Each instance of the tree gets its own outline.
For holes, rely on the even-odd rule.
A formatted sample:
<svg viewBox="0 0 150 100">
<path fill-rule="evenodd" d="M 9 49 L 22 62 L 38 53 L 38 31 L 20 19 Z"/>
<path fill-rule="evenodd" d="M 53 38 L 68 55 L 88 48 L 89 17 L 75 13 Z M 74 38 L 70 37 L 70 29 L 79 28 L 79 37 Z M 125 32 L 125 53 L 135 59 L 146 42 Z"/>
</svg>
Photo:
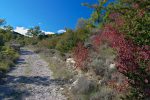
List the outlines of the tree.
<svg viewBox="0 0 150 100">
<path fill-rule="evenodd" d="M 56 50 L 57 49 L 62 52 L 67 52 L 73 49 L 73 48 L 76 44 L 77 42 L 77 38 L 74 31 L 69 29 L 66 29 L 66 32 L 61 36 L 61 40 L 59 40 L 56 46 Z"/>
<path fill-rule="evenodd" d="M 88 21 L 83 18 L 80 18 L 77 23 L 76 28 L 77 29 L 83 29 L 87 28 L 88 22 Z"/>
<path fill-rule="evenodd" d="M 0 26 L 4 24 L 5 22 L 5 20 L 4 19 L 0 19 Z"/>
<path fill-rule="evenodd" d="M 93 25 L 91 26 L 95 27 L 93 26 L 98 27 L 101 25 L 99 24 L 103 22 L 103 18 L 105 15 L 105 13 L 104 13 L 107 9 L 106 10 L 105 4 L 106 4 L 108 0 L 98 0 L 98 4 L 95 4 L 91 5 L 87 3 L 84 3 L 81 5 L 86 6 L 90 8 L 94 9 L 93 13 L 91 14 L 91 18 L 88 20 L 91 21 Z"/>
<path fill-rule="evenodd" d="M 31 35 L 35 37 L 36 36 L 38 36 L 44 33 L 41 31 L 39 26 L 35 26 L 34 28 L 30 28 L 27 33 L 27 35 Z"/>
<path fill-rule="evenodd" d="M 13 27 L 10 25 L 6 26 L 4 26 L 4 28 L 5 30 L 10 32 L 13 31 Z"/>
</svg>

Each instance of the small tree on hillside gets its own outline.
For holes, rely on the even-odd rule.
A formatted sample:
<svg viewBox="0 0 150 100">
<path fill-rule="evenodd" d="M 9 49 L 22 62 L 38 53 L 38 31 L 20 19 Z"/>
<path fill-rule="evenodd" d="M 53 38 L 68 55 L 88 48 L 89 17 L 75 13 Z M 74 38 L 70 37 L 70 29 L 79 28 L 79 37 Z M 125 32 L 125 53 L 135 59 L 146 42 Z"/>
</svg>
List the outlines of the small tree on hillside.
<svg viewBox="0 0 150 100">
<path fill-rule="evenodd" d="M 42 34 L 43 34 L 39 26 L 35 26 L 34 28 L 30 28 L 27 33 L 28 35 L 32 35 L 34 37 L 38 36 Z"/>
</svg>

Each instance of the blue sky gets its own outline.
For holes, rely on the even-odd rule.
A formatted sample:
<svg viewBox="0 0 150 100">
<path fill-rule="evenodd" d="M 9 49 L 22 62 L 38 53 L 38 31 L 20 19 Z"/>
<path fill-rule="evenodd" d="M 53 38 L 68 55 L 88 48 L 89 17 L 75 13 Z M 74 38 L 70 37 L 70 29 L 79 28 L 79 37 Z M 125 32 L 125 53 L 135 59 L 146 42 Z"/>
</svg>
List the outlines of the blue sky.
<svg viewBox="0 0 150 100">
<path fill-rule="evenodd" d="M 12 25 L 14 27 L 23 27 L 28 28 L 39 25 L 40 26 L 42 30 L 47 31 L 56 32 L 61 29 L 64 29 L 65 27 L 74 29 L 77 22 L 77 20 L 82 17 L 85 18 L 89 18 L 92 11 L 92 10 L 86 7 L 81 6 L 81 3 L 86 2 L 90 3 L 94 3 L 98 1 L 96 0 L 0 0 L 0 18 L 2 18 L 6 19 L 7 23 L 8 24 Z"/>
</svg>

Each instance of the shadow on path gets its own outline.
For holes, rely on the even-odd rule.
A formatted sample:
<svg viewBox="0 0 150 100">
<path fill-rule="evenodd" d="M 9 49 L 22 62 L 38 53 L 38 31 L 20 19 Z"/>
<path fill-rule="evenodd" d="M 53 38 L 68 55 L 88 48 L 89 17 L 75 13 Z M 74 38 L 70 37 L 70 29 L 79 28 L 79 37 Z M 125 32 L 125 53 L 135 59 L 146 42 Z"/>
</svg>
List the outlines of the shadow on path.
<svg viewBox="0 0 150 100">
<path fill-rule="evenodd" d="M 30 77 L 26 76 L 20 76 L 16 77 L 8 75 L 7 76 L 6 82 L 7 81 L 9 81 L 9 83 L 13 83 L 14 84 L 18 83 L 29 84 L 40 85 L 45 86 L 49 86 L 53 84 L 58 85 L 63 85 L 69 82 L 67 81 L 69 80 L 55 79 L 50 79 L 50 77 L 48 76 L 28 76 Z"/>
<path fill-rule="evenodd" d="M 20 49 L 20 54 L 23 55 L 33 55 L 34 53 L 34 52 L 23 49 Z"/>
<path fill-rule="evenodd" d="M 50 77 L 48 76 L 42 76 L 44 77 L 38 76 L 29 76 L 31 77 L 24 76 L 20 76 L 16 77 L 8 75 L 7 74 L 7 78 L 5 80 L 6 82 L 2 85 L 0 85 L 0 100 L 5 100 L 5 98 L 11 98 L 7 100 L 22 100 L 23 98 L 31 95 L 30 91 L 26 89 L 23 89 L 23 90 L 17 86 L 20 85 L 18 86 L 23 85 L 30 84 L 40 86 L 45 86 L 43 87 L 49 86 L 54 84 L 55 85 L 63 85 L 69 83 L 67 80 L 57 79 L 50 79 Z"/>
<path fill-rule="evenodd" d="M 0 100 L 23 100 L 24 97 L 31 95 L 27 90 L 22 90 L 15 88 L 18 86 L 7 85 L 9 84 L 5 85 L 0 85 Z"/>
</svg>

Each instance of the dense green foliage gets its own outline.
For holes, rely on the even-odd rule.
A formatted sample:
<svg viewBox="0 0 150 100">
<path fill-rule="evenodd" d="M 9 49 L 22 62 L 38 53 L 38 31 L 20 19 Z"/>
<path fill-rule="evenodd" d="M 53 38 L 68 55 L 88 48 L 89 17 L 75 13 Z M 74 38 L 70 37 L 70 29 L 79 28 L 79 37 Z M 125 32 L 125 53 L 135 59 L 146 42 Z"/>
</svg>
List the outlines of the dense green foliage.
<svg viewBox="0 0 150 100">
<path fill-rule="evenodd" d="M 150 40 L 149 42 L 150 36 L 150 27 L 149 29 L 150 23 L 150 14 L 149 9 L 150 1 L 148 0 L 120 0 L 118 1 L 119 3 L 112 7 L 112 12 L 117 13 L 118 13 L 120 18 L 118 19 L 116 19 L 122 21 L 123 25 L 124 26 L 119 29 L 119 31 L 120 31 L 125 34 L 128 38 L 132 39 L 136 44 L 143 45 L 150 45 Z"/>
<path fill-rule="evenodd" d="M 78 42 L 85 41 L 87 38 L 89 34 L 89 31 L 86 29 L 78 29 L 75 31 L 69 30 L 65 31 L 67 32 L 65 33 L 61 36 L 61 40 L 59 40 L 58 45 L 57 43 L 56 49 L 60 50 L 62 52 L 67 52 L 71 50 L 76 46 Z"/>
<path fill-rule="evenodd" d="M 52 49 L 56 49 L 63 53 L 66 53 L 70 51 L 76 46 L 78 42 L 83 42 L 87 40 L 90 35 L 90 29 L 89 29 L 86 27 L 83 28 L 83 24 L 81 29 L 80 27 L 79 29 L 79 27 L 75 30 L 67 29 L 65 33 L 61 34 L 56 34 L 46 35 L 42 35 L 45 33 L 41 33 L 41 32 L 40 28 L 36 29 L 29 30 L 27 34 L 34 37 L 27 38 L 27 37 L 22 40 L 23 42 L 24 40 L 25 44 L 37 45 L 38 46 L 47 48 Z M 78 26 L 80 26 L 79 23 Z"/>
<path fill-rule="evenodd" d="M 18 51 L 16 50 L 14 50 L 16 49 L 12 47 L 13 42 L 14 42 L 19 38 L 21 38 L 21 34 L 20 36 L 19 34 L 12 31 L 14 29 L 10 26 L 4 26 L 4 29 L 0 28 L 0 71 L 4 71 L 3 72 L 7 71 L 10 67 L 14 65 L 15 60 L 19 57 Z"/>
</svg>

